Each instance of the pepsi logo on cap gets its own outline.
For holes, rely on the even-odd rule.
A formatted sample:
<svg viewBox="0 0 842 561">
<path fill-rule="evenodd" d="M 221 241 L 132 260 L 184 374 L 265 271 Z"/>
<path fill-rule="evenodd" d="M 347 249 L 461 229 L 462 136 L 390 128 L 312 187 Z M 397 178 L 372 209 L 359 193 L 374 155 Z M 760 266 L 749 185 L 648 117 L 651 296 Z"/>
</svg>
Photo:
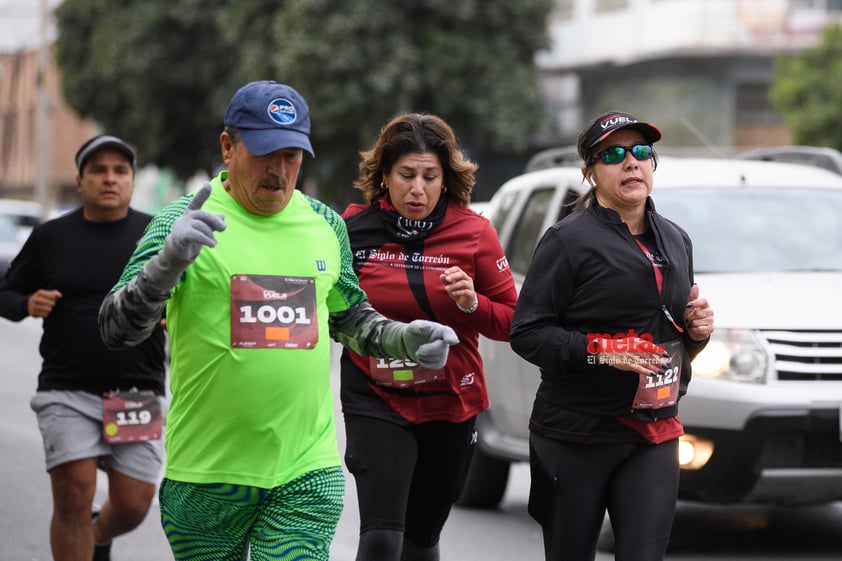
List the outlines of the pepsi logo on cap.
<svg viewBox="0 0 842 561">
<path fill-rule="evenodd" d="M 267 111 L 271 120 L 281 125 L 288 125 L 294 123 L 297 117 L 296 110 L 292 102 L 283 98 L 278 98 L 273 100 L 268 104 Z"/>
</svg>

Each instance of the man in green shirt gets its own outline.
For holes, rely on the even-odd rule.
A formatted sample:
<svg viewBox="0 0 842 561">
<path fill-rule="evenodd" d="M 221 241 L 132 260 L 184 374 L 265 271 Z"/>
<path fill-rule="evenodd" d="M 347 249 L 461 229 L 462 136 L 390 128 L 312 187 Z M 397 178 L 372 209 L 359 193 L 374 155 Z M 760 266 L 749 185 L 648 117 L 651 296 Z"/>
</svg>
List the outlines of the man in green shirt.
<svg viewBox="0 0 842 561">
<path fill-rule="evenodd" d="M 429 321 L 391 322 L 371 307 L 352 270 L 352 258 L 343 219 L 326 205 L 294 189 L 305 151 L 313 155 L 309 137 L 310 121 L 307 103 L 291 86 L 261 80 L 240 87 L 229 104 L 219 142 L 226 169 L 204 187 L 171 203 L 153 219 L 114 289 L 103 302 L 99 320 L 102 337 L 110 348 L 133 346 L 146 338 L 165 308 L 170 339 L 172 396 L 166 430 L 167 465 L 159 493 L 163 526 L 177 561 L 189 559 L 241 560 L 288 559 L 326 560 L 342 506 L 345 486 L 336 440 L 330 379 L 330 337 L 365 355 L 407 359 L 435 369 L 445 364 L 449 346 L 459 342 L 451 328 Z"/>
</svg>

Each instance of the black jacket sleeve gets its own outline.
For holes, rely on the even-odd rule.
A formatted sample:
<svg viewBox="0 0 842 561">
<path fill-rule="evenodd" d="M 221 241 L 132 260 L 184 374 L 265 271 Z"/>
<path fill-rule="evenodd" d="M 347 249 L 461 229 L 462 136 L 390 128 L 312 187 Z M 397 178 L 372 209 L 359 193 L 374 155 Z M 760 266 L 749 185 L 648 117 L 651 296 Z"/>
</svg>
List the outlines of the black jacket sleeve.
<svg viewBox="0 0 842 561">
<path fill-rule="evenodd" d="M 0 316 L 13 321 L 20 321 L 28 316 L 28 301 L 31 295 L 39 288 L 37 284 L 40 277 L 35 248 L 35 232 L 34 230 L 18 254 L 12 261 L 9 268 L 4 276 L 0 281 Z"/>
</svg>

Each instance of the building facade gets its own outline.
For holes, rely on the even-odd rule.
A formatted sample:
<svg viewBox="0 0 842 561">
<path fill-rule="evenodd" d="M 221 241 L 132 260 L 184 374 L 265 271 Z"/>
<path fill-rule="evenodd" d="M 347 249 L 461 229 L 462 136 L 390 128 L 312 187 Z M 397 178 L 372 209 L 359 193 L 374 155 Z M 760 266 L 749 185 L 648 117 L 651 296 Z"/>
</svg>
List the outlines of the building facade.
<svg viewBox="0 0 842 561">
<path fill-rule="evenodd" d="M 656 122 L 665 132 L 661 147 L 674 150 L 706 148 L 709 155 L 750 147 L 791 143 L 789 131 L 770 105 L 767 94 L 774 75 L 776 57 L 816 44 L 826 24 L 842 22 L 842 0 L 557 0 L 548 26 L 553 47 L 538 56 L 548 116 L 547 125 L 537 139 L 538 146 L 573 143 L 582 125 L 601 111 L 619 109 Z"/>
<path fill-rule="evenodd" d="M 76 171 L 74 157 L 79 146 L 98 131 L 96 125 L 92 120 L 82 118 L 66 104 L 60 90 L 60 77 L 56 66 L 48 61 L 42 74 L 39 49 L 31 49 L 0 55 L 0 197 L 33 200 L 39 199 L 36 187 L 42 179 L 46 185 L 43 203 L 48 209 L 63 206 L 76 201 Z M 41 111 L 46 118 L 45 134 L 39 135 L 39 115 Z M 44 95 L 39 90 L 43 78 Z M 42 99 L 46 100 L 46 106 L 41 108 Z M 43 160 L 37 155 L 43 150 Z M 38 173 L 46 174 L 43 178 Z M 46 164 L 41 168 L 42 161 Z"/>
</svg>

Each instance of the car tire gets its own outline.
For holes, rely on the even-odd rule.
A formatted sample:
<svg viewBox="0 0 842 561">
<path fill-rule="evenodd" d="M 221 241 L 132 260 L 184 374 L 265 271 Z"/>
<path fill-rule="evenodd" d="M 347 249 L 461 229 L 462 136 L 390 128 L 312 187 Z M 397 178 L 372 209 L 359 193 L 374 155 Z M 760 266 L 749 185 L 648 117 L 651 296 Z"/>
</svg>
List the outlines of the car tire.
<svg viewBox="0 0 842 561">
<path fill-rule="evenodd" d="M 510 462 L 493 457 L 485 453 L 479 446 L 475 449 L 468 469 L 468 473 L 461 492 L 456 502 L 457 506 L 472 508 L 495 508 L 502 500 L 507 486 L 510 468 Z"/>
</svg>

